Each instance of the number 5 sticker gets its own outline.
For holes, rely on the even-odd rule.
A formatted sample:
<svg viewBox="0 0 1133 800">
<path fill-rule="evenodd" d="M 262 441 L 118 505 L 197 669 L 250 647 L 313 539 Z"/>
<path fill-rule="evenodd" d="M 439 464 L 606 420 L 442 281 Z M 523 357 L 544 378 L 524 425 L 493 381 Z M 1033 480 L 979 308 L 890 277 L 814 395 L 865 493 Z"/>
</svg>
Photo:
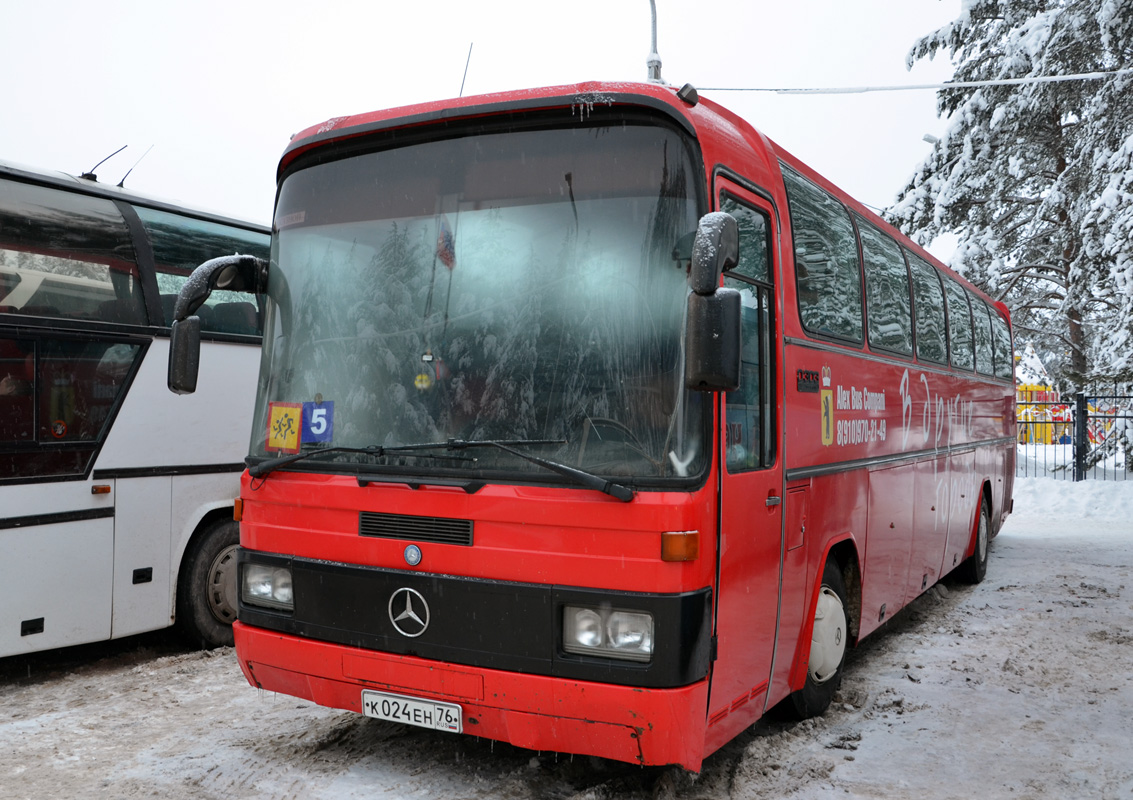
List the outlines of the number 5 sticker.
<svg viewBox="0 0 1133 800">
<path fill-rule="evenodd" d="M 333 428 L 334 406 L 333 401 L 325 401 L 320 403 L 312 402 L 303 403 L 302 414 L 302 442 L 333 442 Z"/>
</svg>

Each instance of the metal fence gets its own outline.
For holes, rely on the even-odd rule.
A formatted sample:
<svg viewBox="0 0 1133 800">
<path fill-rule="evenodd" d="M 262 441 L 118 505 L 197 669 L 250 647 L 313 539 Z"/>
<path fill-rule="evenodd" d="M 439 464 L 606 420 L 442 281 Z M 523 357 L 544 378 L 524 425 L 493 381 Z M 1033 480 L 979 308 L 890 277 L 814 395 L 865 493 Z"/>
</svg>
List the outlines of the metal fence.
<svg viewBox="0 0 1133 800">
<path fill-rule="evenodd" d="M 1133 395 L 1118 392 L 1124 387 L 1115 384 L 1111 387 L 1090 387 L 1089 391 L 1058 399 L 1054 392 L 1040 393 L 1020 392 L 1017 402 L 1018 447 L 1016 473 L 1020 477 L 1049 477 L 1068 480 L 1128 480 L 1133 466 Z"/>
</svg>

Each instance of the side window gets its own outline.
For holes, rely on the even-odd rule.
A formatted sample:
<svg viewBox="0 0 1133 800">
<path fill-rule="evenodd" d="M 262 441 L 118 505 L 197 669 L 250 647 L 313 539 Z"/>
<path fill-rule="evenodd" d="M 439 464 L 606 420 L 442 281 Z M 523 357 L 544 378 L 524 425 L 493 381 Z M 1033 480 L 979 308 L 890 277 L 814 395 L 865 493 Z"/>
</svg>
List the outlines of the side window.
<svg viewBox="0 0 1133 800">
<path fill-rule="evenodd" d="M 858 224 L 862 247 L 865 272 L 869 343 L 871 347 L 911 355 L 913 351 L 912 321 L 908 272 L 900 249 L 896 242 L 860 218 Z"/>
<path fill-rule="evenodd" d="M 24 338 L 0 338 L 0 480 L 84 474 L 129 383 L 141 353 L 141 344 L 100 340 L 87 336 L 44 335 Z"/>
<path fill-rule="evenodd" d="M 986 304 L 980 298 L 973 298 L 972 304 L 975 321 L 976 357 L 976 366 L 979 372 L 989 375 L 995 374 L 994 362 L 992 350 L 992 332 Z"/>
<path fill-rule="evenodd" d="M 939 277 L 935 268 L 918 257 L 909 254 L 909 259 L 913 281 L 916 342 L 917 359 L 939 363 L 947 363 L 947 347 L 945 337 L 944 297 Z"/>
<path fill-rule="evenodd" d="M 136 210 L 153 245 L 164 325 L 171 325 L 174 302 L 178 292 L 194 268 L 205 261 L 224 255 L 245 254 L 268 259 L 270 238 L 265 234 L 149 208 L 137 206 Z M 253 335 L 262 335 L 261 305 L 255 295 L 246 292 L 214 291 L 198 312 L 203 331 Z"/>
<path fill-rule="evenodd" d="M 975 357 L 972 328 L 972 312 L 969 307 L 968 295 L 964 288 L 950 278 L 943 278 L 946 288 L 948 323 L 951 364 L 954 368 L 971 371 L 975 368 Z"/>
<path fill-rule="evenodd" d="M 1013 375 L 1013 364 L 1014 360 L 1009 329 L 1005 320 L 995 310 L 990 310 L 994 348 L 995 376 L 1002 379 L 1010 380 Z"/>
<path fill-rule="evenodd" d="M 133 245 L 126 223 L 112 201 L 66 191 L 0 179 L 0 313 L 142 325 L 147 323 Z"/>
<path fill-rule="evenodd" d="M 0 338 L 0 452 L 5 452 L 14 444 L 34 441 L 35 430 L 34 401 L 35 343 L 32 339 L 10 338 Z"/>
<path fill-rule="evenodd" d="M 725 273 L 724 285 L 740 291 L 742 320 L 741 373 L 740 387 L 726 395 L 726 461 L 728 470 L 733 473 L 767 467 L 773 460 L 774 438 L 769 431 L 772 418 L 770 388 L 771 285 L 770 222 L 762 212 L 741 203 L 731 196 L 722 195 L 720 209 L 733 215 L 739 223 L 740 262 L 734 270 Z"/>
<path fill-rule="evenodd" d="M 809 332 L 856 342 L 863 341 L 862 299 L 857 240 L 849 214 L 839 201 L 785 166 L 783 172 L 788 197 L 795 252 L 795 263 L 800 313 L 803 325 Z"/>
</svg>

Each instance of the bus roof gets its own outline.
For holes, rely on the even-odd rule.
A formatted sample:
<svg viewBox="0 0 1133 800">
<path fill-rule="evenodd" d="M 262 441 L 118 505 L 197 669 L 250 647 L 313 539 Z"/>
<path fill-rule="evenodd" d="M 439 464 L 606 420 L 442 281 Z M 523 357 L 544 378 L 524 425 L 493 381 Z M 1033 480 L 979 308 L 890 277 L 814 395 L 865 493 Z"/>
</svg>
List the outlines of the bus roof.
<svg viewBox="0 0 1133 800">
<path fill-rule="evenodd" d="M 53 187 L 108 199 L 125 201 L 131 204 L 179 214 L 185 216 L 229 225 L 235 227 L 262 232 L 271 230 L 268 226 L 181 204 L 174 201 L 161 199 L 116 186 L 97 182 L 97 180 L 78 177 L 59 171 L 46 170 L 17 163 L 0 160 L 0 178 L 7 178 L 21 182 Z"/>
</svg>

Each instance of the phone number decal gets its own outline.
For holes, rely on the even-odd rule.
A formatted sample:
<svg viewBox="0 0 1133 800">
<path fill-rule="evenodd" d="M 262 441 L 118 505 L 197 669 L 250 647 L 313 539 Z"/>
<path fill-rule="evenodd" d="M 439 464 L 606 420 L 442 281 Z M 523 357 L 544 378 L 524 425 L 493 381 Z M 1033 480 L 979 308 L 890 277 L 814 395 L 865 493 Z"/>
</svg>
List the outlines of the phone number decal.
<svg viewBox="0 0 1133 800">
<path fill-rule="evenodd" d="M 886 419 L 851 419 L 851 420 L 836 420 L 836 441 L 839 446 L 881 442 L 886 441 Z"/>
</svg>

